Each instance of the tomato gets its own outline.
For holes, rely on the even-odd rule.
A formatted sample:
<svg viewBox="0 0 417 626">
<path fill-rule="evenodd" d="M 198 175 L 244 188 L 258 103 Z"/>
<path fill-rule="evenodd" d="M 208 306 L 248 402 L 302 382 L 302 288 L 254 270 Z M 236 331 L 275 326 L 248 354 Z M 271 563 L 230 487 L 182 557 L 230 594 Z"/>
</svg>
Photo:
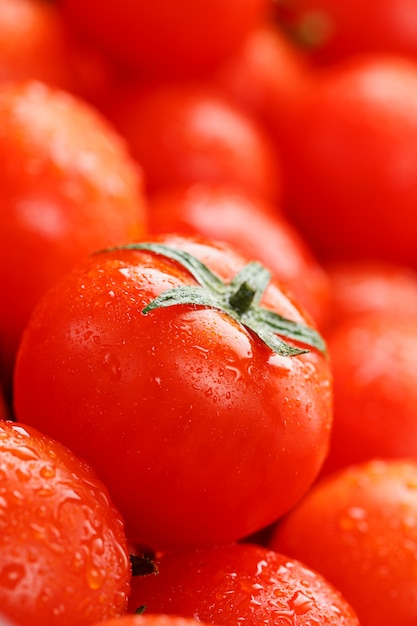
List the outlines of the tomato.
<svg viewBox="0 0 417 626">
<path fill-rule="evenodd" d="M 126 609 L 131 573 L 122 518 L 110 500 L 106 488 L 97 478 L 91 468 L 56 441 L 21 423 L 0 420 L 0 607 L 6 616 L 21 626 L 37 623 L 45 626 L 65 624 L 86 625 L 98 620 L 121 615 Z"/>
<path fill-rule="evenodd" d="M 191 0 L 177 0 L 167 3 L 163 0 L 124 0 L 114 3 L 91 0 L 87 3 L 80 0 L 60 0 L 60 5 L 67 18 L 112 58 L 130 67 L 153 74 L 198 75 L 210 69 L 231 53 L 251 29 L 261 21 L 269 11 L 268 0 L 200 0 L 197 4 Z"/>
<path fill-rule="evenodd" d="M 148 193 L 178 184 L 187 184 L 198 182 L 236 184 L 247 192 L 256 193 L 263 197 L 278 198 L 280 187 L 280 170 L 276 153 L 263 128 L 248 114 L 232 102 L 217 88 L 209 84 L 159 82 L 145 87 L 141 82 L 119 91 L 109 109 L 108 115 L 119 131 L 128 141 L 131 151 L 143 169 Z"/>
<path fill-rule="evenodd" d="M 286 0 L 274 4 L 274 10 L 279 26 L 285 29 L 296 43 L 307 50 L 311 59 L 320 64 L 327 64 L 336 62 L 354 55 L 368 52 L 391 53 L 415 57 L 417 53 L 417 8 L 414 0 L 375 0 L 371 4 L 360 0 L 345 0 L 341 2 L 337 0 Z"/>
<path fill-rule="evenodd" d="M 168 235 L 159 239 L 163 249 L 118 248 L 92 255 L 45 294 L 27 326 L 16 363 L 14 396 L 16 416 L 65 443 L 94 466 L 124 517 L 128 539 L 156 549 L 185 545 L 202 545 L 232 540 L 249 534 L 278 518 L 301 497 L 318 473 L 326 453 L 331 419 L 331 375 L 322 340 L 273 279 L 260 264 L 251 264 L 229 287 L 223 286 L 247 265 L 244 259 L 224 245 Z M 173 287 L 181 288 L 177 305 L 142 310 Z M 274 312 L 295 323 L 281 323 Z M 257 321 L 270 319 L 269 328 Z M 287 346 L 276 335 L 287 336 Z"/>
<path fill-rule="evenodd" d="M 268 623 L 281 624 L 296 624 L 302 626 L 319 623 L 324 626 L 359 626 L 354 612 L 340 594 L 320 576 L 300 563 L 286 556 L 256 545 L 247 543 L 213 547 L 198 550 L 170 552 L 157 561 L 159 573 L 155 575 L 133 578 L 131 595 L 129 601 L 130 611 L 144 604 L 149 614 L 162 612 L 192 617 L 207 623 L 227 626 L 242 622 L 247 622 L 256 626 Z"/>
<path fill-rule="evenodd" d="M 268 128 L 272 123 L 276 125 L 280 122 L 284 124 L 288 113 L 292 108 L 294 99 L 300 98 L 300 92 L 310 80 L 309 65 L 303 55 L 273 23 L 267 21 L 259 26 L 253 29 L 233 55 L 229 57 L 217 68 L 213 78 L 221 86 L 222 90 L 235 100 L 238 104 L 257 116 Z"/>
<path fill-rule="evenodd" d="M 92 107 L 67 93 L 34 80 L 0 87 L 0 158 L 2 165 L 0 174 L 1 196 L 0 227 L 0 277 L 3 304 L 0 308 L 0 368 L 6 386 L 11 378 L 15 354 L 23 329 L 38 298 L 64 272 L 85 255 L 98 248 L 142 235 L 145 230 L 145 203 L 141 171 L 130 156 L 123 141 L 110 125 Z"/>
<path fill-rule="evenodd" d="M 192 618 L 185 618 L 177 616 L 160 614 L 147 614 L 145 608 L 145 613 L 136 615 L 128 614 L 121 617 L 105 621 L 106 626 L 196 626 L 202 623 Z M 102 626 L 103 622 L 97 622 L 94 626 Z"/>
<path fill-rule="evenodd" d="M 417 621 L 417 607 L 415 549 L 417 538 L 417 466 L 415 461 L 386 461 L 380 460 L 357 466 L 353 466 L 330 476 L 316 484 L 296 507 L 277 527 L 270 543 L 271 547 L 303 562 L 320 573 L 341 591 L 356 611 L 362 626 L 409 626 Z"/>
<path fill-rule="evenodd" d="M 150 233 L 164 233 L 175 232 L 192 235 L 199 234 L 209 239 L 225 241 L 242 252 L 245 257 L 261 261 L 294 295 L 298 303 L 302 304 L 320 327 L 323 323 L 328 311 L 330 295 L 329 283 L 326 273 L 310 251 L 307 244 L 275 205 L 250 196 L 230 186 L 197 184 L 161 191 L 150 198 L 148 205 L 149 210 L 148 225 Z"/>
<path fill-rule="evenodd" d="M 334 379 L 334 417 L 330 449 L 323 471 L 328 472 L 336 468 L 375 457 L 396 458 L 417 456 L 417 426 L 415 418 L 415 407 L 417 400 L 417 390 L 415 382 L 415 375 L 417 364 L 417 322 L 415 317 L 395 316 L 375 313 L 356 317 L 339 324 L 326 335 Z"/>
<path fill-rule="evenodd" d="M 397 317 L 402 316 L 413 317 L 417 316 L 417 272 L 410 267 L 373 261 L 364 262 L 360 261 L 353 261 L 329 264 L 324 267 L 330 283 L 330 294 L 328 324 L 335 325 L 351 317 L 371 313 L 385 314 Z"/>
<path fill-rule="evenodd" d="M 417 251 L 415 233 L 417 229 L 417 215 L 415 208 L 417 197 L 417 179 L 415 175 L 415 164 L 417 160 L 417 69 L 415 63 L 404 58 L 376 55 L 351 59 L 315 74 L 316 79 L 298 100 L 291 116 L 287 116 L 287 124 L 277 140 L 285 179 L 285 206 L 290 218 L 319 256 L 328 260 L 375 259 L 417 266 Z"/>
</svg>

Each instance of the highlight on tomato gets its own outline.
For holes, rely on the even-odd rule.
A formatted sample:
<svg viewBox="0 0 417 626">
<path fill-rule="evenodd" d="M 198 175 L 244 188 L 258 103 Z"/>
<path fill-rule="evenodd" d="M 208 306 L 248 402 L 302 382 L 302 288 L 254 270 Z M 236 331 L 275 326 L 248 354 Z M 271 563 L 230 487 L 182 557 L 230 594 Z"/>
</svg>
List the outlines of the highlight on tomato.
<svg viewBox="0 0 417 626">
<path fill-rule="evenodd" d="M 135 611 L 137 607 L 146 606 L 145 614 L 157 614 L 162 612 L 194 618 L 204 623 L 228 626 L 246 622 L 258 626 L 268 623 L 308 626 L 312 624 L 325 624 L 329 626 L 360 626 L 354 610 L 337 590 L 321 576 L 303 564 L 287 556 L 254 544 L 247 543 L 209 547 L 202 549 L 169 552 L 157 559 L 158 575 L 132 578 L 132 589 L 129 601 L 129 611 Z"/>
<path fill-rule="evenodd" d="M 313 325 L 259 262 L 248 262 L 231 248 L 210 241 L 166 234 L 149 242 L 134 243 L 95 253 L 77 266 L 44 295 L 24 332 L 15 371 L 14 404 L 17 418 L 60 440 L 93 465 L 125 518 L 128 540 L 156 549 L 214 544 L 244 537 L 274 521 L 293 506 L 315 480 L 327 452 L 332 416 L 332 380 L 324 342 Z"/>
<path fill-rule="evenodd" d="M 85 255 L 100 247 L 126 241 L 145 233 L 145 200 L 142 184 L 142 172 L 129 153 L 123 139 L 95 109 L 79 98 L 41 82 L 32 80 L 0 86 L 0 158 L 2 165 L 0 173 L 1 197 L 0 226 L 0 279 L 3 303 L 0 309 L 0 371 L 5 385 L 10 386 L 15 355 L 21 335 L 33 307 L 43 292 Z"/>
<path fill-rule="evenodd" d="M 108 626 L 196 626 L 200 623 L 200 626 L 206 626 L 199 620 L 197 620 L 192 617 L 182 617 L 174 615 L 162 614 L 151 614 L 146 612 L 146 607 L 143 614 L 128 614 L 103 622 L 98 622 L 91 626 L 104 626 L 105 623 Z"/>
<path fill-rule="evenodd" d="M 328 476 L 314 485 L 300 503 L 277 525 L 269 543 L 270 547 L 301 561 L 318 572 L 337 587 L 358 614 L 361 626 L 391 626 L 395 622 L 396 626 L 408 626 L 417 620 L 415 549 L 417 541 L 417 465 L 415 460 L 385 460 L 381 459 L 350 467 Z"/>
<path fill-rule="evenodd" d="M 25 424 L 1 420 L 0 425 L 0 597 L 1 615 L 20 626 L 31 626 L 35 623 L 54 626 L 64 625 L 85 626 L 93 622 L 119 616 L 126 611 L 131 575 L 131 568 L 122 518 L 110 499 L 107 489 L 89 466 L 61 444 Z"/>
</svg>

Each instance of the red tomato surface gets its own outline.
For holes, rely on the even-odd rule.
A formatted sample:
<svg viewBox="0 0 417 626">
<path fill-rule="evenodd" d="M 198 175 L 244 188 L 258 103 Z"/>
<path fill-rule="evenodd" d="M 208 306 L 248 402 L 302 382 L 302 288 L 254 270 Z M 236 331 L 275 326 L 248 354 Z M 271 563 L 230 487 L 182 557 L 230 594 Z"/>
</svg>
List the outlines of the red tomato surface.
<svg viewBox="0 0 417 626">
<path fill-rule="evenodd" d="M 15 415 L 65 443 L 93 464 L 124 516 L 129 539 L 157 549 L 183 545 L 203 545 L 242 538 L 276 519 L 292 506 L 313 482 L 326 455 L 331 418 L 331 378 L 327 358 L 313 347 L 309 353 L 291 357 L 275 354 L 253 332 L 226 313 L 211 307 L 186 304 L 157 309 L 144 316 L 142 309 L 160 294 L 176 286 L 197 286 L 196 280 L 180 264 L 152 251 L 118 250 L 97 254 L 85 260 L 44 296 L 25 331 L 15 371 Z M 159 241 L 191 253 L 227 282 L 245 265 L 245 260 L 228 247 L 169 235 Z M 273 280 L 262 297 L 263 306 L 301 324 L 308 324 L 296 306 Z"/>
<path fill-rule="evenodd" d="M 145 613 L 136 615 L 129 614 L 103 622 L 98 622 L 92 626 L 101 626 L 105 624 L 108 626 L 198 626 L 196 625 L 205 626 L 201 622 L 196 620 L 191 617 L 185 618 L 179 616 L 159 614 L 147 614 L 145 608 Z"/>
<path fill-rule="evenodd" d="M 284 123 L 287 115 L 293 105 L 294 99 L 300 98 L 300 93 L 310 78 L 309 65 L 299 49 L 294 46 L 277 26 L 267 21 L 251 31 L 234 55 L 225 60 L 217 69 L 214 78 L 221 88 L 241 106 L 243 106 L 268 126 Z"/>
<path fill-rule="evenodd" d="M 230 186 L 199 184 L 161 191 L 149 199 L 148 229 L 154 234 L 176 232 L 189 235 L 200 235 L 209 239 L 225 241 L 240 251 L 247 258 L 259 260 L 287 287 L 297 300 L 312 316 L 319 327 L 323 324 L 327 314 L 330 296 L 329 282 L 326 273 L 310 251 L 307 244 L 284 215 L 271 203 L 256 199 Z"/>
<path fill-rule="evenodd" d="M 417 65 L 406 58 L 376 56 L 353 59 L 316 74 L 317 79 L 298 101 L 278 142 L 285 181 L 285 206 L 290 217 L 320 258 L 344 260 L 358 258 L 377 259 L 417 266 L 417 248 L 416 244 L 417 216 L 415 209 L 417 198 Z"/>
<path fill-rule="evenodd" d="M 15 353 L 22 331 L 39 296 L 76 262 L 97 248 L 142 235 L 145 230 L 144 218 L 145 214 L 141 172 L 128 153 L 124 142 L 109 124 L 96 111 L 81 100 L 39 82 L 30 81 L 0 87 L 0 160 L 2 165 L 0 173 L 1 199 L 0 222 L 0 279 L 3 303 L 0 309 L 0 367 L 5 384 L 10 382 Z"/>
<path fill-rule="evenodd" d="M 262 197 L 277 198 L 281 188 L 281 173 L 276 152 L 262 126 L 218 89 L 210 84 L 160 82 L 146 87 L 141 84 L 119 91 L 109 109 L 110 118 L 128 142 L 131 150 L 143 169 L 147 188 L 150 193 L 178 184 L 188 184 L 196 182 L 237 184 L 245 191 L 258 194 Z"/>
<path fill-rule="evenodd" d="M 327 264 L 325 268 L 330 285 L 329 289 L 330 293 L 329 313 L 328 318 L 329 324 L 335 325 L 351 317 L 370 313 L 385 314 L 395 316 L 417 317 L 417 272 L 408 266 L 390 264 L 373 261 L 363 262 L 361 261 Z"/>
<path fill-rule="evenodd" d="M 253 544 L 236 544 L 228 546 L 212 547 L 201 550 L 168 553 L 158 561 L 158 575 L 132 578 L 132 590 L 129 602 L 130 610 L 134 611 L 136 607 L 144 605 L 150 614 L 162 612 L 193 617 L 206 623 L 230 626 L 241 623 L 249 623 L 256 626 L 272 623 L 305 626 L 316 624 L 323 626 L 360 626 L 352 609 L 338 592 L 319 575 L 286 556 Z"/>
<path fill-rule="evenodd" d="M 120 0 L 116 2 L 102 2 L 98 0 L 60 0 L 59 3 L 64 13 L 90 40 L 95 42 L 113 58 L 128 66 L 144 71 L 165 74 L 194 75 L 210 69 L 235 50 L 247 33 L 269 13 L 269 0 L 199 0 L 198 4 L 190 0 L 172 0 L 168 3 L 164 0 Z"/>
<path fill-rule="evenodd" d="M 60 444 L 24 424 L 0 420 L 0 604 L 2 613 L 20 626 L 87 625 L 95 621 L 120 615 L 126 610 L 131 572 L 122 518 L 111 502 L 106 489 L 89 467 Z"/>
<path fill-rule="evenodd" d="M 302 501 L 278 526 L 270 542 L 271 547 L 303 562 L 320 573 L 341 591 L 357 612 L 361 626 L 410 626 L 417 621 L 417 577 L 415 547 L 417 542 L 417 462 L 380 461 L 352 467 L 328 477 L 314 486 Z"/>
<path fill-rule="evenodd" d="M 323 469 L 327 472 L 351 463 L 368 460 L 374 457 L 391 458 L 411 457 L 417 459 L 417 424 L 415 413 L 417 398 L 416 374 L 417 368 L 417 318 L 374 313 L 348 319 L 336 326 L 327 336 L 328 348 L 331 360 L 334 379 L 334 417 L 330 450 Z"/>
<path fill-rule="evenodd" d="M 371 3 L 358 0 L 288 0 L 274 3 L 274 10 L 280 26 L 288 31 L 293 40 L 308 51 L 312 59 L 318 63 L 327 64 L 364 52 L 395 53 L 417 57 L 417 6 L 414 0 L 375 0 Z"/>
</svg>

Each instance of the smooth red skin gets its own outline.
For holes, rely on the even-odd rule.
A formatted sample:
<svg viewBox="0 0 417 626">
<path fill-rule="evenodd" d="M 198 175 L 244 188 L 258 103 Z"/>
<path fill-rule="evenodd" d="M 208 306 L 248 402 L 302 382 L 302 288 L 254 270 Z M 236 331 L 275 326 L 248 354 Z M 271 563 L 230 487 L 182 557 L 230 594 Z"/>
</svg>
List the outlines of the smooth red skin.
<svg viewBox="0 0 417 626">
<path fill-rule="evenodd" d="M 414 165 L 417 161 L 417 75 L 415 64 L 404 58 L 375 56 L 353 59 L 316 74 L 317 79 L 299 100 L 278 141 L 286 183 L 284 204 L 289 216 L 320 258 L 329 260 L 376 259 L 417 266 L 417 248 L 415 244 L 417 183 Z"/>
<path fill-rule="evenodd" d="M 407 56 L 415 57 L 417 53 L 417 8 L 414 0 L 377 0 L 371 3 L 367 3 L 360 0 L 346 0 L 342 3 L 338 0 L 290 0 L 283 3 L 275 3 L 274 10 L 280 26 L 288 31 L 295 41 L 307 50 L 312 60 L 321 64 L 334 63 L 356 54 L 372 52 L 381 53 L 395 53 Z"/>
<path fill-rule="evenodd" d="M 254 544 L 237 544 L 229 546 L 211 547 L 203 550 L 168 553 L 158 561 L 159 574 L 146 577 L 132 579 L 132 591 L 129 600 L 129 610 L 134 611 L 136 607 L 145 604 L 150 614 L 162 612 L 192 617 L 207 623 L 227 626 L 245 622 L 258 626 L 269 623 L 308 626 L 316 622 L 324 626 L 359 626 L 353 611 L 337 591 L 323 579 L 300 563 L 280 554 Z"/>
<path fill-rule="evenodd" d="M 0 229 L 0 280 L 3 304 L 0 308 L 0 367 L 5 384 L 9 384 L 15 353 L 23 330 L 38 297 L 78 261 L 94 250 L 142 235 L 145 230 L 145 203 L 140 169 L 128 153 L 125 143 L 108 123 L 92 107 L 68 94 L 38 82 L 29 81 L 0 88 L 0 160 L 2 164 L 0 175 L 1 196 Z"/>
<path fill-rule="evenodd" d="M 47 626 L 72 624 L 81 626 L 120 615 L 126 610 L 131 574 L 127 547 L 122 518 L 110 500 L 106 487 L 98 480 L 92 469 L 60 444 L 35 430 L 20 423 L 1 421 L 0 426 L 0 602 L 2 613 L 21 626 L 32 626 L 35 615 L 37 623 Z"/>
<path fill-rule="evenodd" d="M 264 129 L 254 118 L 228 98 L 216 87 L 210 84 L 178 83 L 155 83 L 146 87 L 139 85 L 119 91 L 108 111 L 108 115 L 129 144 L 132 153 L 143 168 L 147 190 L 151 193 L 174 185 L 198 182 L 235 184 L 246 191 L 270 199 L 279 197 L 281 188 L 281 171 L 275 149 Z"/>
<path fill-rule="evenodd" d="M 17 416 L 59 439 L 93 464 L 125 518 L 128 538 L 156 549 L 179 546 L 197 546 L 232 540 L 258 530 L 284 513 L 302 496 L 317 475 L 326 453 L 331 419 L 331 380 L 328 361 L 313 350 L 305 356 L 288 358 L 275 355 L 248 330 L 218 310 L 182 305 L 142 315 L 141 309 L 161 292 L 176 285 L 196 284 L 189 274 L 176 264 L 150 253 L 123 251 L 95 255 L 80 265 L 43 298 L 26 330 L 15 371 L 15 408 Z M 169 236 L 161 240 L 189 250 L 228 281 L 244 263 L 239 256 L 222 247 Z M 278 287 L 270 285 L 263 300 L 267 307 L 300 321 L 304 318 Z"/>
<path fill-rule="evenodd" d="M 417 605 L 415 555 L 414 547 L 417 540 L 417 467 L 415 462 L 399 461 L 373 461 L 368 464 L 348 468 L 317 484 L 277 528 L 270 542 L 271 548 L 282 551 L 319 572 L 339 589 L 357 612 L 361 626 L 393 626 L 411 626 L 417 620 Z"/>
<path fill-rule="evenodd" d="M 144 0 L 122 0 L 118 3 L 102 2 L 94 0 L 85 3 L 81 0 L 61 0 L 60 5 L 64 15 L 90 39 L 113 58 L 125 66 L 154 74 L 171 74 L 183 76 L 198 75 L 212 68 L 233 52 L 244 38 L 269 12 L 268 0 L 200 0 L 197 4 L 191 0 L 178 0 L 168 3 L 163 0 L 155 0 L 151 3 Z"/>
<path fill-rule="evenodd" d="M 319 326 L 323 324 L 326 317 L 330 296 L 329 282 L 326 273 L 310 251 L 308 246 L 284 215 L 280 213 L 275 205 L 251 197 L 247 194 L 228 186 L 200 184 L 162 191 L 150 198 L 148 205 L 149 213 L 148 222 L 149 232 L 157 234 L 175 232 L 187 235 L 200 235 L 209 239 L 223 241 L 240 250 L 246 258 L 257 259 L 272 271 L 277 279 L 281 281 L 308 312 Z"/>
<path fill-rule="evenodd" d="M 268 127 L 272 124 L 285 123 L 286 116 L 292 108 L 294 99 L 300 97 L 300 92 L 304 89 L 310 78 L 309 65 L 299 49 L 290 42 L 283 32 L 271 22 L 268 21 L 253 29 L 234 55 L 224 61 L 215 72 L 214 78 L 221 88 L 240 105 L 258 117 Z"/>
<path fill-rule="evenodd" d="M 375 457 L 388 458 L 417 457 L 417 425 L 415 417 L 415 408 L 417 401 L 416 374 L 417 364 L 417 319 L 376 313 L 353 318 L 338 325 L 326 335 L 334 380 L 334 417 L 329 454 L 323 468 L 324 474 L 352 463 L 369 460 Z"/>
<path fill-rule="evenodd" d="M 330 284 L 330 295 L 328 323 L 333 326 L 351 317 L 371 313 L 410 317 L 417 317 L 417 272 L 408 266 L 390 264 L 373 261 L 365 262 L 355 261 L 329 264 L 324 267 Z"/>
</svg>

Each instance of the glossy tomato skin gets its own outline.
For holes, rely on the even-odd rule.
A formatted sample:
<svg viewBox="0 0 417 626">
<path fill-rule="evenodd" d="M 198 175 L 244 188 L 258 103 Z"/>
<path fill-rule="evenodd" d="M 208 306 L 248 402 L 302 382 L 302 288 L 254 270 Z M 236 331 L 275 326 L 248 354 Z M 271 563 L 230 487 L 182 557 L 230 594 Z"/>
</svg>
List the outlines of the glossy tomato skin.
<svg viewBox="0 0 417 626">
<path fill-rule="evenodd" d="M 154 75 L 195 76 L 212 69 L 235 49 L 254 26 L 263 20 L 269 9 L 268 0 L 230 0 L 226 3 L 221 0 L 202 0 L 197 4 L 191 0 L 177 0 L 167 3 L 163 0 L 156 0 L 150 3 L 145 0 L 123 0 L 117 3 L 103 3 L 98 0 L 91 0 L 87 3 L 77 0 L 59 0 L 62 10 L 67 19 L 113 59 L 130 68 Z"/>
<path fill-rule="evenodd" d="M 104 623 L 108 626 L 195 626 L 202 623 L 191 617 L 184 618 L 179 616 L 162 614 L 151 614 L 147 613 L 145 608 L 144 614 L 127 614 L 121 617 L 106 621 L 106 622 L 98 622 L 91 626 L 104 626 Z"/>
<path fill-rule="evenodd" d="M 167 189 L 153 195 L 148 202 L 148 232 L 156 234 L 173 232 L 191 235 L 200 235 L 212 240 L 225 241 L 240 251 L 247 258 L 259 260 L 274 273 L 275 277 L 280 280 L 313 318 L 320 328 L 325 322 L 330 300 L 330 286 L 326 272 L 315 258 L 306 241 L 302 238 L 276 204 L 253 197 L 232 186 L 222 185 L 197 184 Z"/>
<path fill-rule="evenodd" d="M 243 537 L 273 521 L 295 503 L 313 481 L 326 455 L 331 416 L 331 378 L 326 357 L 315 351 L 292 358 L 275 355 L 259 339 L 220 310 L 185 305 L 156 310 L 146 316 L 140 310 L 155 297 L 173 286 L 195 284 L 189 273 L 175 263 L 152 253 L 141 251 L 112 251 L 91 256 L 45 297 L 32 318 L 21 345 L 15 379 L 15 414 L 58 438 L 94 465 L 124 516 L 129 538 L 152 548 L 207 544 Z M 161 241 L 190 251 L 227 281 L 245 262 L 227 247 L 167 235 Z M 276 285 L 271 285 L 264 295 L 264 305 L 301 322 L 303 316 Z"/>
<path fill-rule="evenodd" d="M 277 153 L 264 128 L 254 117 L 226 96 L 223 91 L 209 82 L 173 82 L 153 81 L 149 84 L 135 83 L 117 93 L 108 108 L 108 115 L 118 130 L 126 138 L 132 153 L 143 169 L 147 192 L 152 193 L 174 185 L 189 184 L 198 182 L 234 184 L 246 191 L 270 199 L 279 197 L 281 188 L 281 172 Z"/>
<path fill-rule="evenodd" d="M 69 624 L 86 625 L 96 620 L 119 616 L 125 612 L 131 573 L 122 518 L 110 500 L 105 486 L 99 481 L 91 468 L 56 441 L 23 424 L 9 421 L 0 421 L 0 604 L 3 614 L 21 626 L 31 626 L 35 623 L 51 626 Z"/>
<path fill-rule="evenodd" d="M 326 335 L 334 379 L 334 416 L 330 449 L 322 471 L 326 473 L 353 463 L 369 460 L 375 457 L 388 458 L 415 458 L 417 454 L 417 427 L 415 417 L 415 408 L 417 393 L 415 381 L 417 345 L 417 325 L 415 317 L 389 315 L 384 313 L 370 313 L 344 320 Z"/>
<path fill-rule="evenodd" d="M 140 169 L 128 153 L 125 143 L 104 118 L 82 100 L 46 84 L 31 80 L 20 83 L 14 83 L 0 87 L 0 158 L 2 165 L 0 180 L 2 195 L 0 218 L 0 279 L 5 306 L 0 310 L 0 366 L 5 384 L 9 385 L 16 351 L 22 331 L 34 306 L 41 294 L 80 259 L 97 248 L 142 235 L 145 231 L 145 200 Z"/>
<path fill-rule="evenodd" d="M 408 59 L 392 56 L 373 55 L 364 57 L 355 57 L 315 74 L 316 79 L 298 100 L 285 129 L 281 128 L 278 143 L 286 181 L 285 204 L 289 217 L 308 241 L 319 258 L 329 260 L 374 259 L 417 266 L 417 259 L 415 235 L 417 225 L 414 207 L 417 193 L 415 166 L 417 159 L 417 71 L 414 63 Z"/>
<path fill-rule="evenodd" d="M 417 619 L 416 573 L 414 548 L 417 538 L 417 467 L 415 461 L 395 461 L 375 460 L 362 465 L 352 466 L 329 476 L 315 485 L 301 502 L 277 527 L 270 541 L 270 547 L 302 561 L 308 566 L 316 570 L 340 590 L 356 611 L 362 626 L 390 626 L 394 623 L 398 626 L 411 626 Z"/>
<path fill-rule="evenodd" d="M 145 604 L 149 614 L 162 612 L 192 617 L 207 623 L 227 626 L 246 621 L 256 626 L 267 623 L 284 624 L 295 624 L 302 626 L 319 623 L 323 626 L 358 626 L 358 621 L 353 610 L 338 592 L 320 576 L 293 559 L 263 547 L 247 543 L 213 547 L 191 551 L 172 552 L 165 555 L 158 561 L 158 574 L 132 580 L 132 590 L 129 602 L 129 610 L 134 611 L 136 607 Z"/>
</svg>

